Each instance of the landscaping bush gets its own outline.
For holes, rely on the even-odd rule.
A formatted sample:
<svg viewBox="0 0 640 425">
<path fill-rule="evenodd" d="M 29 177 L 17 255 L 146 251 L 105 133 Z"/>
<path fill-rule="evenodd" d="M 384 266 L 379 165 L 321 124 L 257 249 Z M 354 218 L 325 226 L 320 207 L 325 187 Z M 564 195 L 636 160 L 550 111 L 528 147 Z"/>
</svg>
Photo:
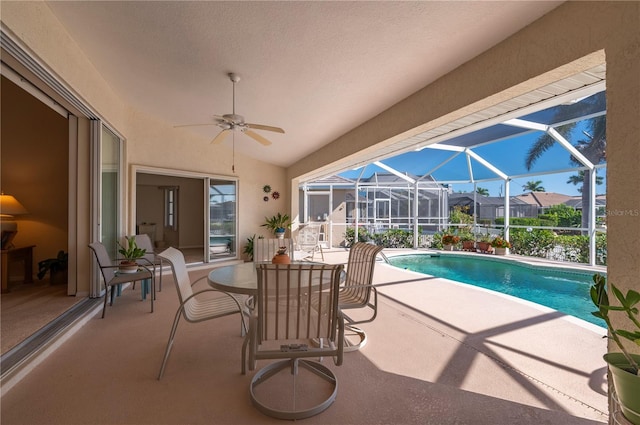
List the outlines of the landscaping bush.
<svg viewBox="0 0 640 425">
<path fill-rule="evenodd" d="M 355 227 L 348 227 L 345 232 L 344 236 L 346 243 L 346 247 L 352 246 L 355 242 Z M 365 228 L 359 226 L 358 231 L 358 242 L 367 242 L 372 239 L 370 235 Z"/>
<path fill-rule="evenodd" d="M 414 233 L 399 229 L 390 229 L 385 232 L 374 234 L 373 239 L 376 244 L 385 248 L 413 248 L 413 234 Z"/>
</svg>

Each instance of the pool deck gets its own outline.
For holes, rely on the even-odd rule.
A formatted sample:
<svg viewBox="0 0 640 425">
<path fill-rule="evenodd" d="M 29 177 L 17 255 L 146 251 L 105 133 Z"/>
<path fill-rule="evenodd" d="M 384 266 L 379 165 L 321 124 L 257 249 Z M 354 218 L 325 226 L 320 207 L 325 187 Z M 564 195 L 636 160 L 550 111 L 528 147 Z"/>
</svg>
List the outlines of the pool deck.
<svg viewBox="0 0 640 425">
<path fill-rule="evenodd" d="M 322 414 L 304 420 L 305 424 L 411 424 L 538 425 L 542 424 L 587 425 L 608 423 L 606 367 L 602 357 L 606 350 L 603 329 L 534 304 L 483 289 L 400 269 L 379 261 L 373 277 L 379 293 L 378 318 L 360 326 L 368 333 L 368 342 L 360 351 L 345 354 L 343 366 L 335 367 L 329 358 L 323 362 L 337 374 L 340 387 L 336 402 Z M 196 324 L 182 323 L 162 381 L 155 380 L 178 302 L 171 276 L 167 274 L 153 314 L 149 314 L 148 303 L 140 301 L 139 292 L 127 289 L 108 311 L 105 319 L 100 319 L 101 305 L 89 320 L 2 397 L 2 424 L 204 424 L 274 424 L 283 422 L 264 416 L 251 406 L 247 390 L 253 374 L 240 375 L 240 355 L 243 339 L 239 336 L 238 315 Z M 349 253 L 343 249 L 325 251 L 326 263 L 346 263 Z M 190 267 L 191 279 L 206 275 L 212 266 Z M 421 252 L 413 250 L 384 250 L 387 256 Z"/>
<path fill-rule="evenodd" d="M 565 411 L 572 415 L 605 422 L 608 418 L 606 368 L 602 357 L 606 352 L 605 329 L 534 303 L 473 286 L 397 268 L 383 263 L 377 263 L 374 281 L 378 288 L 381 306 L 375 324 L 393 323 L 393 326 L 364 326 L 369 336 L 370 349 L 362 350 L 373 363 L 388 372 L 436 383 L 455 386 L 462 389 L 533 406 Z M 568 266 L 541 259 L 507 256 L 502 259 L 552 267 Z M 386 257 L 433 251 L 384 249 Z M 398 347 L 411 352 L 406 356 L 414 361 L 398 361 Z M 576 269 L 605 272 L 603 267 L 591 268 L 569 266 Z M 487 254 L 453 252 L 461 255 L 482 256 Z M 337 253 L 325 255 L 326 262 L 333 262 L 331 257 Z M 452 253 L 434 251 L 444 255 Z"/>
</svg>

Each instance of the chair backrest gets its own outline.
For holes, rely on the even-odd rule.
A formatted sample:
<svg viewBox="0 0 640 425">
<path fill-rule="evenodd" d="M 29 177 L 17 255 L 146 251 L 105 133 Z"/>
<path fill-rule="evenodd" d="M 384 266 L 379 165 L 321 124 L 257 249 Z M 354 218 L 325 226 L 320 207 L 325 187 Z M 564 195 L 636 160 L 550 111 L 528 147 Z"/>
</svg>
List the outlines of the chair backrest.
<svg viewBox="0 0 640 425">
<path fill-rule="evenodd" d="M 376 259 L 377 255 L 384 247 L 366 243 L 358 242 L 351 246 L 348 259 L 345 283 L 343 287 L 343 292 L 348 293 L 350 299 L 357 300 L 358 304 L 366 305 L 369 301 L 371 293 L 371 287 Z"/>
<path fill-rule="evenodd" d="M 117 268 L 113 267 L 107 267 L 114 265 L 107 251 L 105 246 L 100 242 L 94 242 L 89 245 L 90 249 L 94 252 L 98 265 L 104 278 L 105 282 L 110 282 L 114 278 Z"/>
<path fill-rule="evenodd" d="M 258 293 L 256 301 L 258 324 L 258 342 L 269 341 L 303 340 L 317 338 L 327 338 L 335 342 L 338 322 L 338 297 L 342 265 L 316 264 L 264 264 L 257 264 L 257 273 Z"/>
<path fill-rule="evenodd" d="M 179 298 L 181 304 L 183 304 L 185 299 L 189 298 L 193 293 L 190 279 L 188 273 L 183 253 L 177 249 L 172 247 L 170 247 L 157 255 L 170 263 Z M 194 299 L 192 297 L 185 305 L 183 310 L 186 317 L 188 318 L 192 316 L 193 303 Z"/>
<path fill-rule="evenodd" d="M 155 263 L 155 257 L 154 248 L 150 238 L 148 234 L 139 234 L 135 236 L 135 241 L 137 245 L 140 249 L 145 249 L 146 251 L 144 256 L 142 257 L 151 263 Z"/>
<path fill-rule="evenodd" d="M 301 228 L 298 233 L 297 238 L 297 244 L 299 249 L 303 251 L 309 251 L 314 249 L 318 246 L 320 233 L 320 225 L 311 225 L 311 224 Z"/>
<path fill-rule="evenodd" d="M 254 252 L 253 259 L 254 263 L 270 263 L 272 259 L 276 254 L 279 248 L 283 246 L 287 247 L 287 254 L 292 255 L 293 253 L 293 240 L 288 238 L 281 239 L 277 238 L 258 238 L 254 240 Z"/>
</svg>

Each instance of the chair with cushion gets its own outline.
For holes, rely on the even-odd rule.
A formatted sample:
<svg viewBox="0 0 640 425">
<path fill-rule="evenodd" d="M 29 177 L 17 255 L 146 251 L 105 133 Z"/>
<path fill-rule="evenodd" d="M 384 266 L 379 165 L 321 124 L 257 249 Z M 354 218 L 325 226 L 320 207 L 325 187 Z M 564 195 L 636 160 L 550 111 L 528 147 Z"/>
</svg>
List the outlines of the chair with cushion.
<svg viewBox="0 0 640 425">
<path fill-rule="evenodd" d="M 138 247 L 146 250 L 145 254 L 140 260 L 151 267 L 152 265 L 154 276 L 157 276 L 157 272 L 159 271 L 158 287 L 158 291 L 161 292 L 162 290 L 162 271 L 163 263 L 162 258 L 158 256 L 155 252 L 152 242 L 148 234 L 140 234 L 135 236 L 135 240 Z"/>
<path fill-rule="evenodd" d="M 368 308 L 372 310 L 371 316 L 364 319 L 354 320 L 345 313 L 346 331 L 345 351 L 354 351 L 366 345 L 366 333 L 354 325 L 371 322 L 377 317 L 377 290 L 372 284 L 377 255 L 382 251 L 383 247 L 366 243 L 358 242 L 351 246 L 346 269 L 346 278 L 339 294 L 339 305 L 341 310 Z M 373 301 L 371 298 L 373 292 Z"/>
<path fill-rule="evenodd" d="M 249 328 L 242 351 L 242 374 L 246 373 L 246 355 L 248 350 L 248 368 L 254 371 L 258 360 L 275 359 L 280 361 L 268 364 L 258 371 L 251 380 L 250 395 L 253 405 L 264 414 L 281 419 L 303 419 L 317 414 L 328 408 L 337 396 L 337 381 L 334 373 L 320 362 L 309 359 L 332 355 L 335 365 L 341 366 L 343 358 L 344 320 L 338 305 L 338 293 L 343 265 L 311 264 L 264 264 L 257 264 L 257 287 L 256 307 L 252 312 Z M 323 341 L 319 346 L 312 346 L 312 340 Z M 319 301 L 312 304 L 312 298 Z"/>
<path fill-rule="evenodd" d="M 319 240 L 320 236 L 320 225 L 315 225 L 309 224 L 300 229 L 297 236 L 296 243 L 295 260 L 308 260 L 313 261 L 316 252 L 319 251 L 323 262 L 324 258 L 322 247 Z"/>
<path fill-rule="evenodd" d="M 88 246 L 94 253 L 99 267 L 105 283 L 105 297 L 102 315 L 104 319 L 105 314 L 109 289 L 111 290 L 110 305 L 113 305 L 114 297 L 114 286 L 118 286 L 125 283 L 149 279 L 151 280 L 151 288 L 152 292 L 151 299 L 151 311 L 153 313 L 155 292 L 155 277 L 151 270 L 145 266 L 140 264 L 138 266 L 138 270 L 133 273 L 118 273 L 119 265 L 112 262 L 104 245 L 99 242 L 94 242 Z"/>
<path fill-rule="evenodd" d="M 180 318 L 184 317 L 187 322 L 196 323 L 242 312 L 240 300 L 228 293 L 211 288 L 194 291 L 192 287 L 207 276 L 198 279 L 192 282 L 189 277 L 184 257 L 181 251 L 171 247 L 157 255 L 170 264 L 180 303 L 179 307 L 175 315 L 159 374 L 158 381 L 162 378 L 168 358 L 172 348 L 176 331 Z M 245 333 L 246 329 L 243 314 L 240 314 L 241 334 Z"/>
</svg>

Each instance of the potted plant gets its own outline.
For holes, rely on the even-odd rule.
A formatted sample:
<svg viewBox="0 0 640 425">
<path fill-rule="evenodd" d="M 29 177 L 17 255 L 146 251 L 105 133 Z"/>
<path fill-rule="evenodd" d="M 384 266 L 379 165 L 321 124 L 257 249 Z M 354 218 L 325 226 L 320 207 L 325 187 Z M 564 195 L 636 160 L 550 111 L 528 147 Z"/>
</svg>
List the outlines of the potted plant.
<svg viewBox="0 0 640 425">
<path fill-rule="evenodd" d="M 479 251 L 485 253 L 489 253 L 493 251 L 493 249 L 491 245 L 492 240 L 490 236 L 487 234 L 482 236 L 481 235 L 480 241 L 478 241 L 476 245 Z"/>
<path fill-rule="evenodd" d="M 245 246 L 244 247 L 243 253 L 247 255 L 248 259 L 248 261 L 252 261 L 254 257 L 254 248 L 256 236 L 255 234 L 248 238 L 247 237 L 247 242 Z M 258 239 L 262 239 L 264 237 L 260 236 L 259 235 Z"/>
<path fill-rule="evenodd" d="M 271 217 L 265 217 L 265 223 L 261 226 L 266 227 L 274 233 L 274 235 L 280 239 L 284 238 L 285 233 L 287 228 L 290 228 L 291 223 L 290 218 L 288 214 L 283 214 L 279 213 Z"/>
<path fill-rule="evenodd" d="M 288 254 L 287 253 L 287 248 L 286 246 L 283 246 L 279 247 L 276 254 L 272 259 L 272 263 L 275 264 L 290 264 L 291 260 Z"/>
<path fill-rule="evenodd" d="M 38 279 L 42 280 L 48 271 L 50 274 L 50 284 L 66 284 L 68 279 L 68 253 L 66 253 L 62 250 L 60 250 L 55 258 L 46 259 L 39 262 L 38 263 L 39 270 L 37 274 Z"/>
<path fill-rule="evenodd" d="M 619 302 L 619 306 L 610 304 L 606 288 L 606 278 L 596 273 L 593 277 L 593 284 L 590 289 L 591 302 L 599 309 L 591 314 L 604 320 L 609 330 L 609 338 L 613 340 L 621 352 L 611 352 L 604 355 L 604 359 L 608 364 L 616 394 L 619 401 L 622 413 L 629 421 L 636 425 L 640 425 L 640 382 L 640 355 L 629 353 L 623 344 L 621 338 L 627 339 L 640 347 L 640 325 L 638 304 L 640 303 L 640 293 L 633 290 L 628 290 L 626 295 L 612 284 L 608 285 L 611 292 Z M 633 330 L 619 328 L 615 329 L 609 316 L 612 311 L 625 313 Z"/>
<path fill-rule="evenodd" d="M 475 238 L 473 234 L 469 231 L 464 231 L 460 233 L 460 239 L 462 242 L 462 250 L 465 251 L 471 251 L 475 252 L 476 248 L 475 247 Z"/>
<path fill-rule="evenodd" d="M 146 252 L 146 249 L 142 249 L 138 247 L 134 236 L 125 237 L 127 243 L 126 247 L 122 245 L 118 242 L 119 249 L 118 251 L 122 257 L 119 270 L 124 273 L 134 273 L 137 271 L 138 267 L 136 260 L 144 256 Z"/>
<path fill-rule="evenodd" d="M 496 255 L 504 255 L 508 254 L 508 250 L 511 246 L 510 242 L 503 238 L 498 236 L 491 241 L 491 245 L 494 249 Z"/>
<path fill-rule="evenodd" d="M 451 251 L 453 250 L 453 246 L 457 244 L 460 240 L 460 239 L 461 238 L 456 235 L 448 234 L 444 234 L 442 237 L 442 242 L 444 250 Z"/>
</svg>

